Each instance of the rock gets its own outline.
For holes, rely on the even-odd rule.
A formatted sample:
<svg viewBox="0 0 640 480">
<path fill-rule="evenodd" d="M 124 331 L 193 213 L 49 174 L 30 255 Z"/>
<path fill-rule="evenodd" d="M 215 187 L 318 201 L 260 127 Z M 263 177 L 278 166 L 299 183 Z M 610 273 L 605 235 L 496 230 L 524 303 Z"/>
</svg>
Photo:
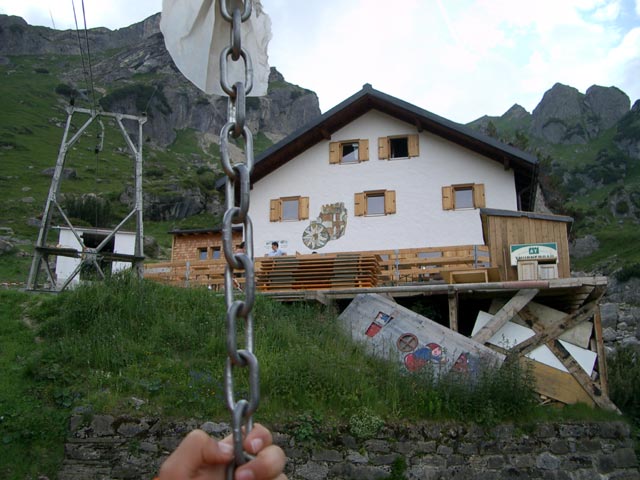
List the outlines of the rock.
<svg viewBox="0 0 640 480">
<path fill-rule="evenodd" d="M 0 254 L 4 254 L 9 252 L 13 250 L 14 246 L 14 244 L 6 240 L 0 238 Z"/>
<path fill-rule="evenodd" d="M 600 306 L 600 310 L 602 325 L 603 328 L 610 328 L 615 329 L 618 319 L 618 305 L 615 303 L 605 303 Z"/>
<path fill-rule="evenodd" d="M 588 256 L 597 251 L 599 247 L 599 243 L 597 239 L 594 235 L 589 234 L 585 236 L 575 239 L 575 241 L 570 244 L 570 254 L 572 258 L 580 259 Z"/>
<path fill-rule="evenodd" d="M 555 144 L 584 144 L 614 125 L 629 112 L 630 99 L 624 92 L 614 87 L 591 86 L 584 95 L 572 87 L 556 83 L 550 90 L 545 93 L 542 100 L 532 113 L 532 119 L 530 133 Z"/>
<path fill-rule="evenodd" d="M 599 133 L 613 126 L 630 111 L 630 98 L 623 92 L 615 87 L 605 87 L 594 85 L 586 90 L 585 101 L 593 114 L 598 118 L 598 133 Z"/>
<path fill-rule="evenodd" d="M 77 178 L 77 173 L 76 169 L 70 168 L 63 168 L 62 175 L 61 174 L 62 179 L 73 179 Z M 53 177 L 53 176 L 55 172 L 55 167 L 51 167 L 42 171 L 42 174 L 49 177 Z"/>
<path fill-rule="evenodd" d="M 149 235 L 144 235 L 144 244 L 143 249 L 145 257 L 156 258 L 160 255 L 161 250 L 159 245 L 154 237 Z"/>
<path fill-rule="evenodd" d="M 640 138 L 633 126 L 640 124 L 640 100 L 637 100 L 627 115 L 621 119 L 618 125 L 618 132 L 614 140 L 617 146 L 626 154 L 630 157 L 637 160 L 640 159 Z"/>
</svg>

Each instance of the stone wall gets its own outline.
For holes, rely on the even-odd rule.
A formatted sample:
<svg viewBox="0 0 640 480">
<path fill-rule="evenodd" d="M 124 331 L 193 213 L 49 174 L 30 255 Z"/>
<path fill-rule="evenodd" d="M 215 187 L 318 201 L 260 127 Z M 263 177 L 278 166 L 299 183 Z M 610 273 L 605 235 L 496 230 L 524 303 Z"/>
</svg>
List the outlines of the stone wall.
<svg viewBox="0 0 640 480">
<path fill-rule="evenodd" d="M 443 479 L 494 479 L 623 480 L 640 479 L 629 426 L 622 422 L 598 423 L 575 423 L 541 424 L 529 429 L 520 429 L 508 424 L 489 428 L 449 423 L 427 423 L 418 425 L 385 427 L 376 439 L 359 440 L 347 434 L 320 442 L 298 443 L 291 433 L 275 433 L 274 439 L 288 455 L 287 474 L 290 480 L 350 479 L 357 480 L 395 478 L 430 480 Z M 65 461 L 57 479 L 62 480 L 152 479 L 161 463 L 189 430 L 200 427 L 217 437 L 225 436 L 229 430 L 226 423 L 169 422 L 155 418 L 115 417 L 103 415 L 78 414 L 71 418 L 70 435 L 65 446 Z"/>
</svg>

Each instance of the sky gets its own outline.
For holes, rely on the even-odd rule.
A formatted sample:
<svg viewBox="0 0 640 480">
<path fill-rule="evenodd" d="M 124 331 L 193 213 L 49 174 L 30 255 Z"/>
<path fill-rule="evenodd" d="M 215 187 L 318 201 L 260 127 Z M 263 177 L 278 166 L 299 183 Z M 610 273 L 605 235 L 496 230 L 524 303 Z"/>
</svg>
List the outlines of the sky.
<svg viewBox="0 0 640 480">
<path fill-rule="evenodd" d="M 574 87 L 584 93 L 591 85 L 616 86 L 629 95 L 632 105 L 640 96 L 640 0 L 396 0 L 389 2 L 378 0 L 262 0 L 262 5 L 272 22 L 272 39 L 269 45 L 269 63 L 280 71 L 287 81 L 317 92 L 323 113 L 369 84 L 376 89 L 456 122 L 467 123 L 485 114 L 499 116 L 517 102 L 530 113 L 556 82 Z M 162 9 L 162 0 L 0 0 L 0 13 L 22 16 L 29 24 L 61 29 L 75 28 L 73 3 L 81 28 L 83 3 L 89 29 L 100 26 L 117 29 L 142 20 Z"/>
</svg>

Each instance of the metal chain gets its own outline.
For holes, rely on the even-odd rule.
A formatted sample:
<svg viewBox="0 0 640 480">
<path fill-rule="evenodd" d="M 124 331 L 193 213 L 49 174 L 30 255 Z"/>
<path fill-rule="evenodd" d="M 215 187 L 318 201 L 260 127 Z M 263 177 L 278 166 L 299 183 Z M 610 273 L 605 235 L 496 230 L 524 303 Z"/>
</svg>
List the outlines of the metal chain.
<svg viewBox="0 0 640 480">
<path fill-rule="evenodd" d="M 232 480 L 236 468 L 252 458 L 243 450 L 242 440 L 251 430 L 253 423 L 252 416 L 259 404 L 259 363 L 253 352 L 254 346 L 253 334 L 254 326 L 252 311 L 255 300 L 255 275 L 253 259 L 253 229 L 249 215 L 250 177 L 254 162 L 252 133 L 246 125 L 246 95 L 252 90 L 253 72 L 250 55 L 241 45 L 241 24 L 250 17 L 252 10 L 252 0 L 245 0 L 241 11 L 241 0 L 231 0 L 233 9 L 230 15 L 226 0 L 219 0 L 221 14 L 224 20 L 230 24 L 230 45 L 223 49 L 220 56 L 220 83 L 223 90 L 229 97 L 228 106 L 228 118 L 220 133 L 221 164 L 226 176 L 226 210 L 223 220 L 222 238 L 224 255 L 227 262 L 225 270 L 225 293 L 227 342 L 227 358 L 225 368 L 225 393 L 227 406 L 231 413 L 234 450 L 234 459 L 227 470 L 227 479 Z M 236 400 L 234 389 L 234 372 L 235 368 L 248 368 L 249 398 Z M 229 136 L 234 138 L 243 137 L 245 146 L 244 161 L 232 163 L 229 152 Z M 244 82 L 238 81 L 231 86 L 228 80 L 229 59 L 234 62 L 242 61 L 245 73 Z M 243 225 L 245 252 L 235 253 L 233 245 L 233 225 Z M 234 273 L 235 269 L 244 271 L 245 283 L 243 299 L 234 297 Z M 240 319 L 244 320 L 244 348 L 238 348 L 238 324 Z"/>
</svg>

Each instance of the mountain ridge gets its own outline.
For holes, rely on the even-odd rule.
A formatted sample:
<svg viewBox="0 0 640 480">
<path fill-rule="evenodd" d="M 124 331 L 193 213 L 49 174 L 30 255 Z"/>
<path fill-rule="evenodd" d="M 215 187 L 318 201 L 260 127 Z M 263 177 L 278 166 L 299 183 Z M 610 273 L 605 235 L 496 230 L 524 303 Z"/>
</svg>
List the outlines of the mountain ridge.
<svg viewBox="0 0 640 480">
<path fill-rule="evenodd" d="M 573 216 L 576 220 L 573 232 L 575 238 L 602 234 L 597 249 L 586 255 L 587 266 L 606 270 L 626 262 L 640 260 L 640 256 L 626 251 L 619 255 L 606 245 L 608 232 L 620 227 L 630 239 L 640 231 L 640 100 L 631 107 L 629 97 L 618 88 L 593 85 L 583 94 L 573 87 L 556 83 L 543 96 L 531 113 L 516 103 L 501 116 L 484 116 L 466 125 L 490 136 L 539 156 L 542 192 L 552 211 Z M 225 121 L 226 98 L 202 93 L 180 74 L 165 48 L 157 14 L 131 26 L 112 31 L 104 27 L 86 31 L 94 60 L 92 74 L 101 107 L 108 111 L 136 114 L 146 112 L 145 218 L 157 222 L 171 222 L 171 228 L 199 221 L 215 221 L 221 213 L 220 195 L 212 186 L 220 170 L 216 167 L 218 134 Z M 42 100 L 41 112 L 58 130 L 46 129 L 51 138 L 48 152 L 59 139 L 65 106 L 71 99 L 77 103 L 91 103 L 85 69 L 79 62 L 76 32 L 72 30 L 60 31 L 44 27 L 32 27 L 19 17 L 0 16 L 0 67 L 5 75 L 5 111 L 24 110 L 25 101 L 13 97 L 38 92 L 40 99 L 27 102 L 35 105 Z M 268 96 L 247 99 L 247 123 L 256 136 L 256 152 L 262 150 L 320 115 L 318 96 L 308 89 L 288 83 L 276 69 L 272 67 Z M 33 119 L 17 125 L 0 125 L 0 154 L 18 156 L 22 162 L 33 162 L 28 150 L 35 150 Z M 105 198 L 113 203 L 115 210 L 131 202 L 130 181 L 122 176 L 120 191 L 107 184 L 123 174 L 114 169 L 109 177 L 101 179 Z M 18 200 L 12 211 L 26 213 L 33 220 L 37 209 L 32 200 L 14 189 Z M 76 183 L 87 182 L 91 176 L 90 157 L 86 154 L 82 169 L 77 171 Z M 9 85 L 19 75 L 24 85 Z M 236 153 L 243 146 L 232 145 Z"/>
</svg>

